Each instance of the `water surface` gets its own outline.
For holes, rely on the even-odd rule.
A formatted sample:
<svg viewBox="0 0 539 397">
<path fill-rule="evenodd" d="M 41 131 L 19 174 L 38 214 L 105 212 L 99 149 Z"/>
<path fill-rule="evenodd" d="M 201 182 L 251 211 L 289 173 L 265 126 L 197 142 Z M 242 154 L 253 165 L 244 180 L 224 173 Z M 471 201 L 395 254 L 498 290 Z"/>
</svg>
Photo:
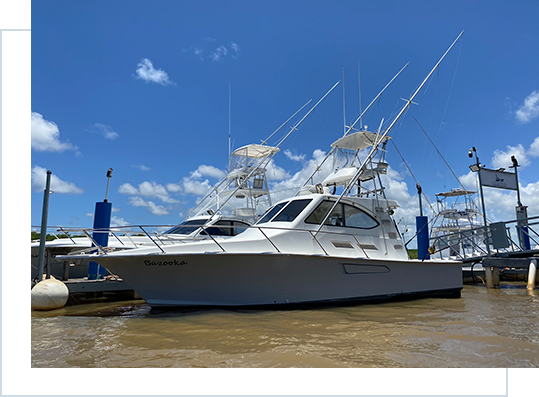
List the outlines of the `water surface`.
<svg viewBox="0 0 539 397">
<path fill-rule="evenodd" d="M 229 310 L 155 311 L 142 301 L 133 301 L 72 306 L 49 312 L 32 312 L 32 367 L 81 368 L 105 367 L 148 368 L 152 367 L 269 368 L 279 367 L 326 368 L 475 367 L 490 368 L 539 367 L 539 291 L 528 291 L 522 283 L 510 283 L 497 290 L 488 290 L 482 285 L 464 286 L 461 299 L 433 299 L 299 310 Z"/>
</svg>

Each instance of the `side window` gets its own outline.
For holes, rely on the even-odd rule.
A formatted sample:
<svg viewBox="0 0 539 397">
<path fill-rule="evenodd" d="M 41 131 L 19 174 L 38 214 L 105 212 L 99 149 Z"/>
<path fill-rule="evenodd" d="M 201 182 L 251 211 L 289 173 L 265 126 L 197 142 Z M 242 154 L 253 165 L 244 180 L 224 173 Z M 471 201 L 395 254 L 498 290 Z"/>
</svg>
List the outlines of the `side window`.
<svg viewBox="0 0 539 397">
<path fill-rule="evenodd" d="M 313 199 L 305 199 L 301 200 L 295 200 L 290 202 L 271 222 L 280 222 L 278 221 L 287 222 L 292 222 L 303 210 Z"/>
<path fill-rule="evenodd" d="M 366 213 L 359 209 L 355 207 L 345 204 L 344 207 L 346 227 L 353 227 L 365 229 L 369 229 L 377 227 L 379 224 L 376 220 Z"/>
<path fill-rule="evenodd" d="M 231 223 L 230 221 L 226 221 L 222 220 L 215 223 L 215 224 L 210 227 L 206 229 L 206 231 L 201 233 L 201 234 L 206 235 L 206 233 L 211 235 L 214 236 L 229 236 L 233 235 L 231 233 L 232 229 L 229 227 Z M 223 227 L 218 227 L 220 226 L 225 226 Z"/>
<path fill-rule="evenodd" d="M 323 220 L 328 212 L 332 207 L 335 203 L 331 201 L 323 201 L 309 216 L 305 221 L 307 223 L 316 224 L 320 224 Z M 324 224 L 326 225 L 339 226 L 344 226 L 344 220 L 342 208 L 342 204 L 338 203 Z"/>
<path fill-rule="evenodd" d="M 241 222 L 237 221 L 233 221 L 232 223 L 233 227 L 232 231 L 232 235 L 234 235 L 234 236 L 239 234 L 246 230 L 249 226 L 248 224 Z"/>
<path fill-rule="evenodd" d="M 377 227 L 379 224 L 376 220 L 362 210 L 347 204 L 339 203 L 333 210 L 324 224 L 332 226 L 344 226 L 365 229 L 369 229 Z M 323 201 L 309 216 L 305 221 L 306 223 L 315 224 L 320 224 L 334 204 L 332 201 Z"/>
</svg>

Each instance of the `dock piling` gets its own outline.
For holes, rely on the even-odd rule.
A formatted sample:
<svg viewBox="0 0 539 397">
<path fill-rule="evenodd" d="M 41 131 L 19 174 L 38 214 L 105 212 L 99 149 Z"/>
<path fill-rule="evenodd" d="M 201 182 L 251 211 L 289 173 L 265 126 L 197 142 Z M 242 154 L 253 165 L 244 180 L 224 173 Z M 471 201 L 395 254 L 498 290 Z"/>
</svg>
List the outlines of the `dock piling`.
<svg viewBox="0 0 539 397">
<path fill-rule="evenodd" d="M 531 257 L 530 261 L 528 273 L 528 277 L 527 288 L 529 290 L 533 290 L 535 287 L 536 280 L 537 266 L 537 259 Z"/>
</svg>

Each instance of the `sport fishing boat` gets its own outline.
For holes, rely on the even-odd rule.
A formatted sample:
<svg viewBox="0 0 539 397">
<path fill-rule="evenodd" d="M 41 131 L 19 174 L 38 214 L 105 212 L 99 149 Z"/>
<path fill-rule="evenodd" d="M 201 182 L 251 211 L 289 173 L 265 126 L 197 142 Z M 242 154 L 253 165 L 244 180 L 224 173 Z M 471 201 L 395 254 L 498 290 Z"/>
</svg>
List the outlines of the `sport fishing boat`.
<svg viewBox="0 0 539 397">
<path fill-rule="evenodd" d="M 387 128 L 374 133 L 367 131 L 352 131 L 352 125 L 342 138 L 333 143 L 331 152 L 352 151 L 350 160 L 319 184 L 303 187 L 294 197 L 280 201 L 270 208 L 257 223 L 239 235 L 223 240 L 213 238 L 174 246 L 145 248 L 94 255 L 92 259 L 123 278 L 151 307 L 177 307 L 210 306 L 239 307 L 249 306 L 264 307 L 343 303 L 429 296 L 446 297 L 459 297 L 462 286 L 462 262 L 446 260 L 410 260 L 392 215 L 399 204 L 385 197 L 381 176 L 386 172 L 385 149 L 390 131 L 451 48 L 451 46 Z"/>
<path fill-rule="evenodd" d="M 430 240 L 431 244 L 435 249 L 435 256 L 441 259 L 453 259 L 460 260 L 472 257 L 479 257 L 487 254 L 486 247 L 484 243 L 485 239 L 483 223 L 478 218 L 482 216 L 479 209 L 473 200 L 473 196 L 477 192 L 460 188 L 455 188 L 448 191 L 436 194 L 437 202 L 437 208 L 436 215 L 433 220 L 433 226 L 431 230 Z"/>
</svg>

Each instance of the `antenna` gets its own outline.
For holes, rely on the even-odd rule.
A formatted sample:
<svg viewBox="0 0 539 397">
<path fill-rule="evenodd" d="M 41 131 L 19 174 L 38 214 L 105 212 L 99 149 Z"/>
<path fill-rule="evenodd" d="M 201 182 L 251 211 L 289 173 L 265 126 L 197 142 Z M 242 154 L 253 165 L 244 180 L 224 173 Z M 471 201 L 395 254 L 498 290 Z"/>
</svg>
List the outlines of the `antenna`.
<svg viewBox="0 0 539 397">
<path fill-rule="evenodd" d="M 346 125 L 345 108 L 345 82 L 344 77 L 345 79 L 344 72 L 344 65 L 342 65 L 342 72 L 343 90 L 343 122 L 344 132 L 346 135 Z"/>
<path fill-rule="evenodd" d="M 232 91 L 232 85 L 229 80 L 228 85 L 228 158 L 230 162 L 230 160 L 230 115 L 230 111 Z"/>
<path fill-rule="evenodd" d="M 361 93 L 360 74 L 360 66 L 359 55 L 357 56 L 358 68 L 358 85 L 359 91 L 358 89 L 359 95 L 359 111 L 360 115 L 362 114 L 362 110 Z M 360 119 L 360 131 L 362 128 L 362 119 Z"/>
</svg>

